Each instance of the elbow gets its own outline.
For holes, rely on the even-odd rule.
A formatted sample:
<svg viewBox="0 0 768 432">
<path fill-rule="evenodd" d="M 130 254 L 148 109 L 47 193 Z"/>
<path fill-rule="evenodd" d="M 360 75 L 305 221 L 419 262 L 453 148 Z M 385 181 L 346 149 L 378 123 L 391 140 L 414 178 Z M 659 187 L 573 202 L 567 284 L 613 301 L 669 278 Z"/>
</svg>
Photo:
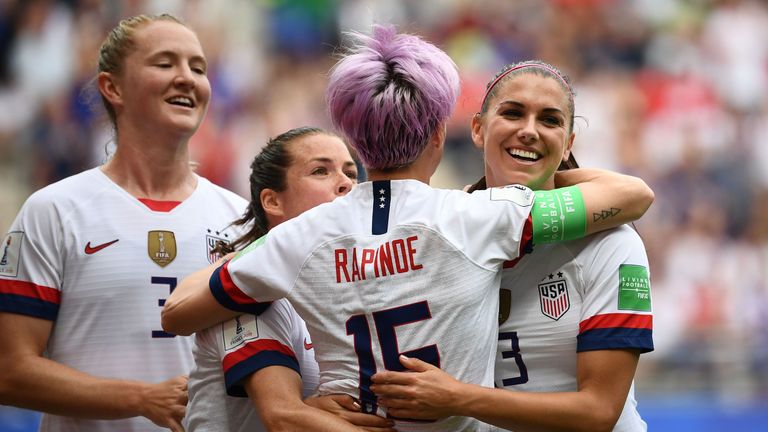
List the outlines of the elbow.
<svg viewBox="0 0 768 432">
<path fill-rule="evenodd" d="M 13 393 L 12 386 L 9 382 L 8 378 L 5 372 L 0 377 L 0 405 L 13 405 L 12 396 Z"/>
<path fill-rule="evenodd" d="M 164 331 L 175 335 L 188 336 L 194 333 L 192 329 L 183 325 L 183 320 L 179 318 L 178 304 L 170 299 L 168 299 L 161 312 L 161 325 Z"/>
<path fill-rule="evenodd" d="M 18 406 L 19 383 L 13 378 L 18 376 L 14 369 L 14 363 L 18 362 L 21 359 L 15 358 L 11 358 L 11 356 L 2 355 L 0 363 L 0 405 Z"/>
<path fill-rule="evenodd" d="M 629 177 L 631 190 L 631 194 L 634 198 L 631 212 L 633 221 L 642 217 L 650 207 L 654 201 L 655 195 L 653 191 L 647 183 L 638 177 Z"/>
<path fill-rule="evenodd" d="M 299 424 L 297 424 L 297 419 L 300 418 L 300 412 L 287 409 L 273 409 L 260 413 L 266 429 L 270 432 L 286 432 L 295 431 Z"/>
<path fill-rule="evenodd" d="M 581 430 L 585 432 L 609 432 L 613 431 L 621 412 L 614 413 L 613 410 L 607 409 L 609 410 L 600 410 L 599 412 L 595 412 L 592 418 L 582 424 Z"/>
</svg>

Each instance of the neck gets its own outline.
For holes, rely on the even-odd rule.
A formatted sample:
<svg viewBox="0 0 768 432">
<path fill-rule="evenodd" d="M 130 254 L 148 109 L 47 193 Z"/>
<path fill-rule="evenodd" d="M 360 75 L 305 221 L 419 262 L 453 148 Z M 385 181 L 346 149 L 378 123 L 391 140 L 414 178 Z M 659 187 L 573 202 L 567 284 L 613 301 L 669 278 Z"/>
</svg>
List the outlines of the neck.
<svg viewBox="0 0 768 432">
<path fill-rule="evenodd" d="M 410 164 L 409 166 L 393 170 L 389 170 L 385 171 L 373 169 L 368 169 L 368 180 L 372 181 L 389 180 L 417 180 L 429 185 L 430 183 L 431 173 L 415 169 Z"/>
<path fill-rule="evenodd" d="M 367 178 L 372 181 L 385 180 L 417 180 L 429 185 L 431 177 L 435 172 L 440 161 L 441 154 L 438 149 L 434 148 L 428 146 L 419 156 L 416 160 L 404 167 L 390 170 L 367 169 Z"/>
<path fill-rule="evenodd" d="M 192 194 L 196 186 L 196 179 L 190 165 L 187 143 L 188 139 L 171 140 L 167 139 L 161 139 L 156 135 L 152 137 L 120 133 L 118 139 L 117 149 L 112 159 L 102 166 L 102 171 L 113 181 L 132 195 L 138 198 L 145 198 L 164 201 L 182 201 Z"/>
</svg>

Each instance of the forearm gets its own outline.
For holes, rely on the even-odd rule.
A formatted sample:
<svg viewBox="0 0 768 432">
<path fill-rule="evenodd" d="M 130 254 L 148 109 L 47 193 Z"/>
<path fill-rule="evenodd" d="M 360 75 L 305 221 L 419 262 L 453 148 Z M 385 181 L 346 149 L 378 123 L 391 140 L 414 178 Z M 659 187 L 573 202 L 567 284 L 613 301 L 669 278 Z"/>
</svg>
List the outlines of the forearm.
<svg viewBox="0 0 768 432">
<path fill-rule="evenodd" d="M 149 384 L 133 381 L 106 379 L 93 376 L 45 358 L 34 356 L 14 357 L 4 357 L 1 363 L 3 380 L 0 386 L 0 403 L 64 416 L 97 419 L 118 419 L 144 415 L 141 409 L 141 402 Z"/>
<path fill-rule="evenodd" d="M 294 370 L 279 366 L 271 366 L 262 369 L 245 378 L 244 386 L 250 398 L 262 421 L 267 427 L 269 431 L 292 431 L 301 430 L 322 432 L 327 431 L 351 432 L 360 430 L 347 421 L 336 415 L 303 402 L 301 395 L 301 378 Z"/>
<path fill-rule="evenodd" d="M 583 196 L 587 221 L 586 226 L 586 233 L 590 234 L 637 220 L 647 211 L 654 199 L 654 193 L 642 179 L 635 177 L 616 173 L 604 170 L 582 168 L 558 172 L 555 177 L 556 181 L 555 187 L 578 186 Z"/>
<path fill-rule="evenodd" d="M 297 431 L 301 430 L 305 431 L 322 432 L 358 432 L 363 430 L 337 416 L 328 412 L 315 408 L 305 404 L 288 407 L 284 406 L 274 412 L 260 414 L 270 432 L 281 431 Z"/>
<path fill-rule="evenodd" d="M 487 423 L 518 432 L 547 430 L 552 431 L 609 431 L 613 429 L 618 415 L 598 398 L 585 391 L 575 392 L 549 393 L 517 392 L 465 384 L 462 397 L 456 399 L 455 414 L 476 418 Z"/>
<path fill-rule="evenodd" d="M 216 324 L 238 316 L 241 312 L 230 310 L 219 304 L 210 292 L 209 281 L 212 274 L 221 263 L 217 263 L 191 274 L 183 279 L 166 301 L 161 314 L 161 321 L 163 329 L 168 332 L 179 335 L 189 335 L 195 332 L 212 326 Z"/>
</svg>

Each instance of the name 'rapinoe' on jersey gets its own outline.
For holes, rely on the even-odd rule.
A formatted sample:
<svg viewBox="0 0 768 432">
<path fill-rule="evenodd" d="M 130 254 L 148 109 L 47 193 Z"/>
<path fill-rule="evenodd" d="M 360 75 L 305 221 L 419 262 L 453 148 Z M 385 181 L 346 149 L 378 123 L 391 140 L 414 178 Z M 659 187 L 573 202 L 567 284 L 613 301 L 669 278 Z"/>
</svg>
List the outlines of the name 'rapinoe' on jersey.
<svg viewBox="0 0 768 432">
<path fill-rule="evenodd" d="M 397 239 L 386 242 L 376 249 L 362 248 L 359 254 L 357 248 L 347 249 L 335 249 L 334 253 L 335 259 L 336 281 L 338 283 L 365 280 L 369 277 L 375 278 L 422 269 L 422 265 L 415 262 L 416 247 L 414 243 L 418 240 L 418 236 L 411 236 L 404 239 Z"/>
</svg>

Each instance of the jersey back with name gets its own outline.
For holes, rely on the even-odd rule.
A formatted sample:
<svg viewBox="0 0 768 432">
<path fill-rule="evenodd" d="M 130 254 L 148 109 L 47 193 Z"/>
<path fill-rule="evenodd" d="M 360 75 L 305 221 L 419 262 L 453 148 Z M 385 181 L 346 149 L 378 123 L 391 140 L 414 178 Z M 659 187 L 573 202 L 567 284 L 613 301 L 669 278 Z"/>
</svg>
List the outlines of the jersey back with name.
<svg viewBox="0 0 768 432">
<path fill-rule="evenodd" d="M 192 338 L 175 336 L 161 331 L 160 314 L 164 301 L 182 277 L 211 263 L 218 257 L 210 251 L 217 240 L 230 241 L 239 234 L 227 226 L 242 213 L 247 203 L 243 199 L 200 178 L 193 194 L 170 211 L 154 211 L 116 185 L 98 169 L 92 169 L 47 187 L 35 193 L 25 204 L 7 236 L 14 248 L 0 267 L 0 311 L 29 315 L 54 321 L 46 356 L 56 361 L 96 376 L 152 382 L 160 382 L 181 374 L 187 374 L 192 366 Z M 147 419 L 139 418 L 111 421 L 85 420 L 46 415 L 42 419 L 42 430 L 61 431 L 154 431 L 162 429 Z"/>
<path fill-rule="evenodd" d="M 532 196 L 521 198 L 514 193 L 484 191 L 470 195 L 459 191 L 436 190 L 417 181 L 365 182 L 347 196 L 309 211 L 290 225 L 284 224 L 275 228 L 260 245 L 253 247 L 227 265 L 234 285 L 259 301 L 286 295 L 306 322 L 312 338 L 321 372 L 320 393 L 348 393 L 360 399 L 364 411 L 383 413 L 370 389 L 371 377 L 379 370 L 403 371 L 398 358 L 400 354 L 421 359 L 438 366 L 463 381 L 492 386 L 493 352 L 496 344 L 499 272 L 503 261 L 517 257 L 521 248 L 521 236 L 530 223 L 529 215 Z M 486 426 L 473 419 L 452 417 L 438 422 L 397 421 L 397 430 L 442 431 L 484 430 Z M 251 272 L 256 262 L 269 263 L 270 272 Z"/>
</svg>

